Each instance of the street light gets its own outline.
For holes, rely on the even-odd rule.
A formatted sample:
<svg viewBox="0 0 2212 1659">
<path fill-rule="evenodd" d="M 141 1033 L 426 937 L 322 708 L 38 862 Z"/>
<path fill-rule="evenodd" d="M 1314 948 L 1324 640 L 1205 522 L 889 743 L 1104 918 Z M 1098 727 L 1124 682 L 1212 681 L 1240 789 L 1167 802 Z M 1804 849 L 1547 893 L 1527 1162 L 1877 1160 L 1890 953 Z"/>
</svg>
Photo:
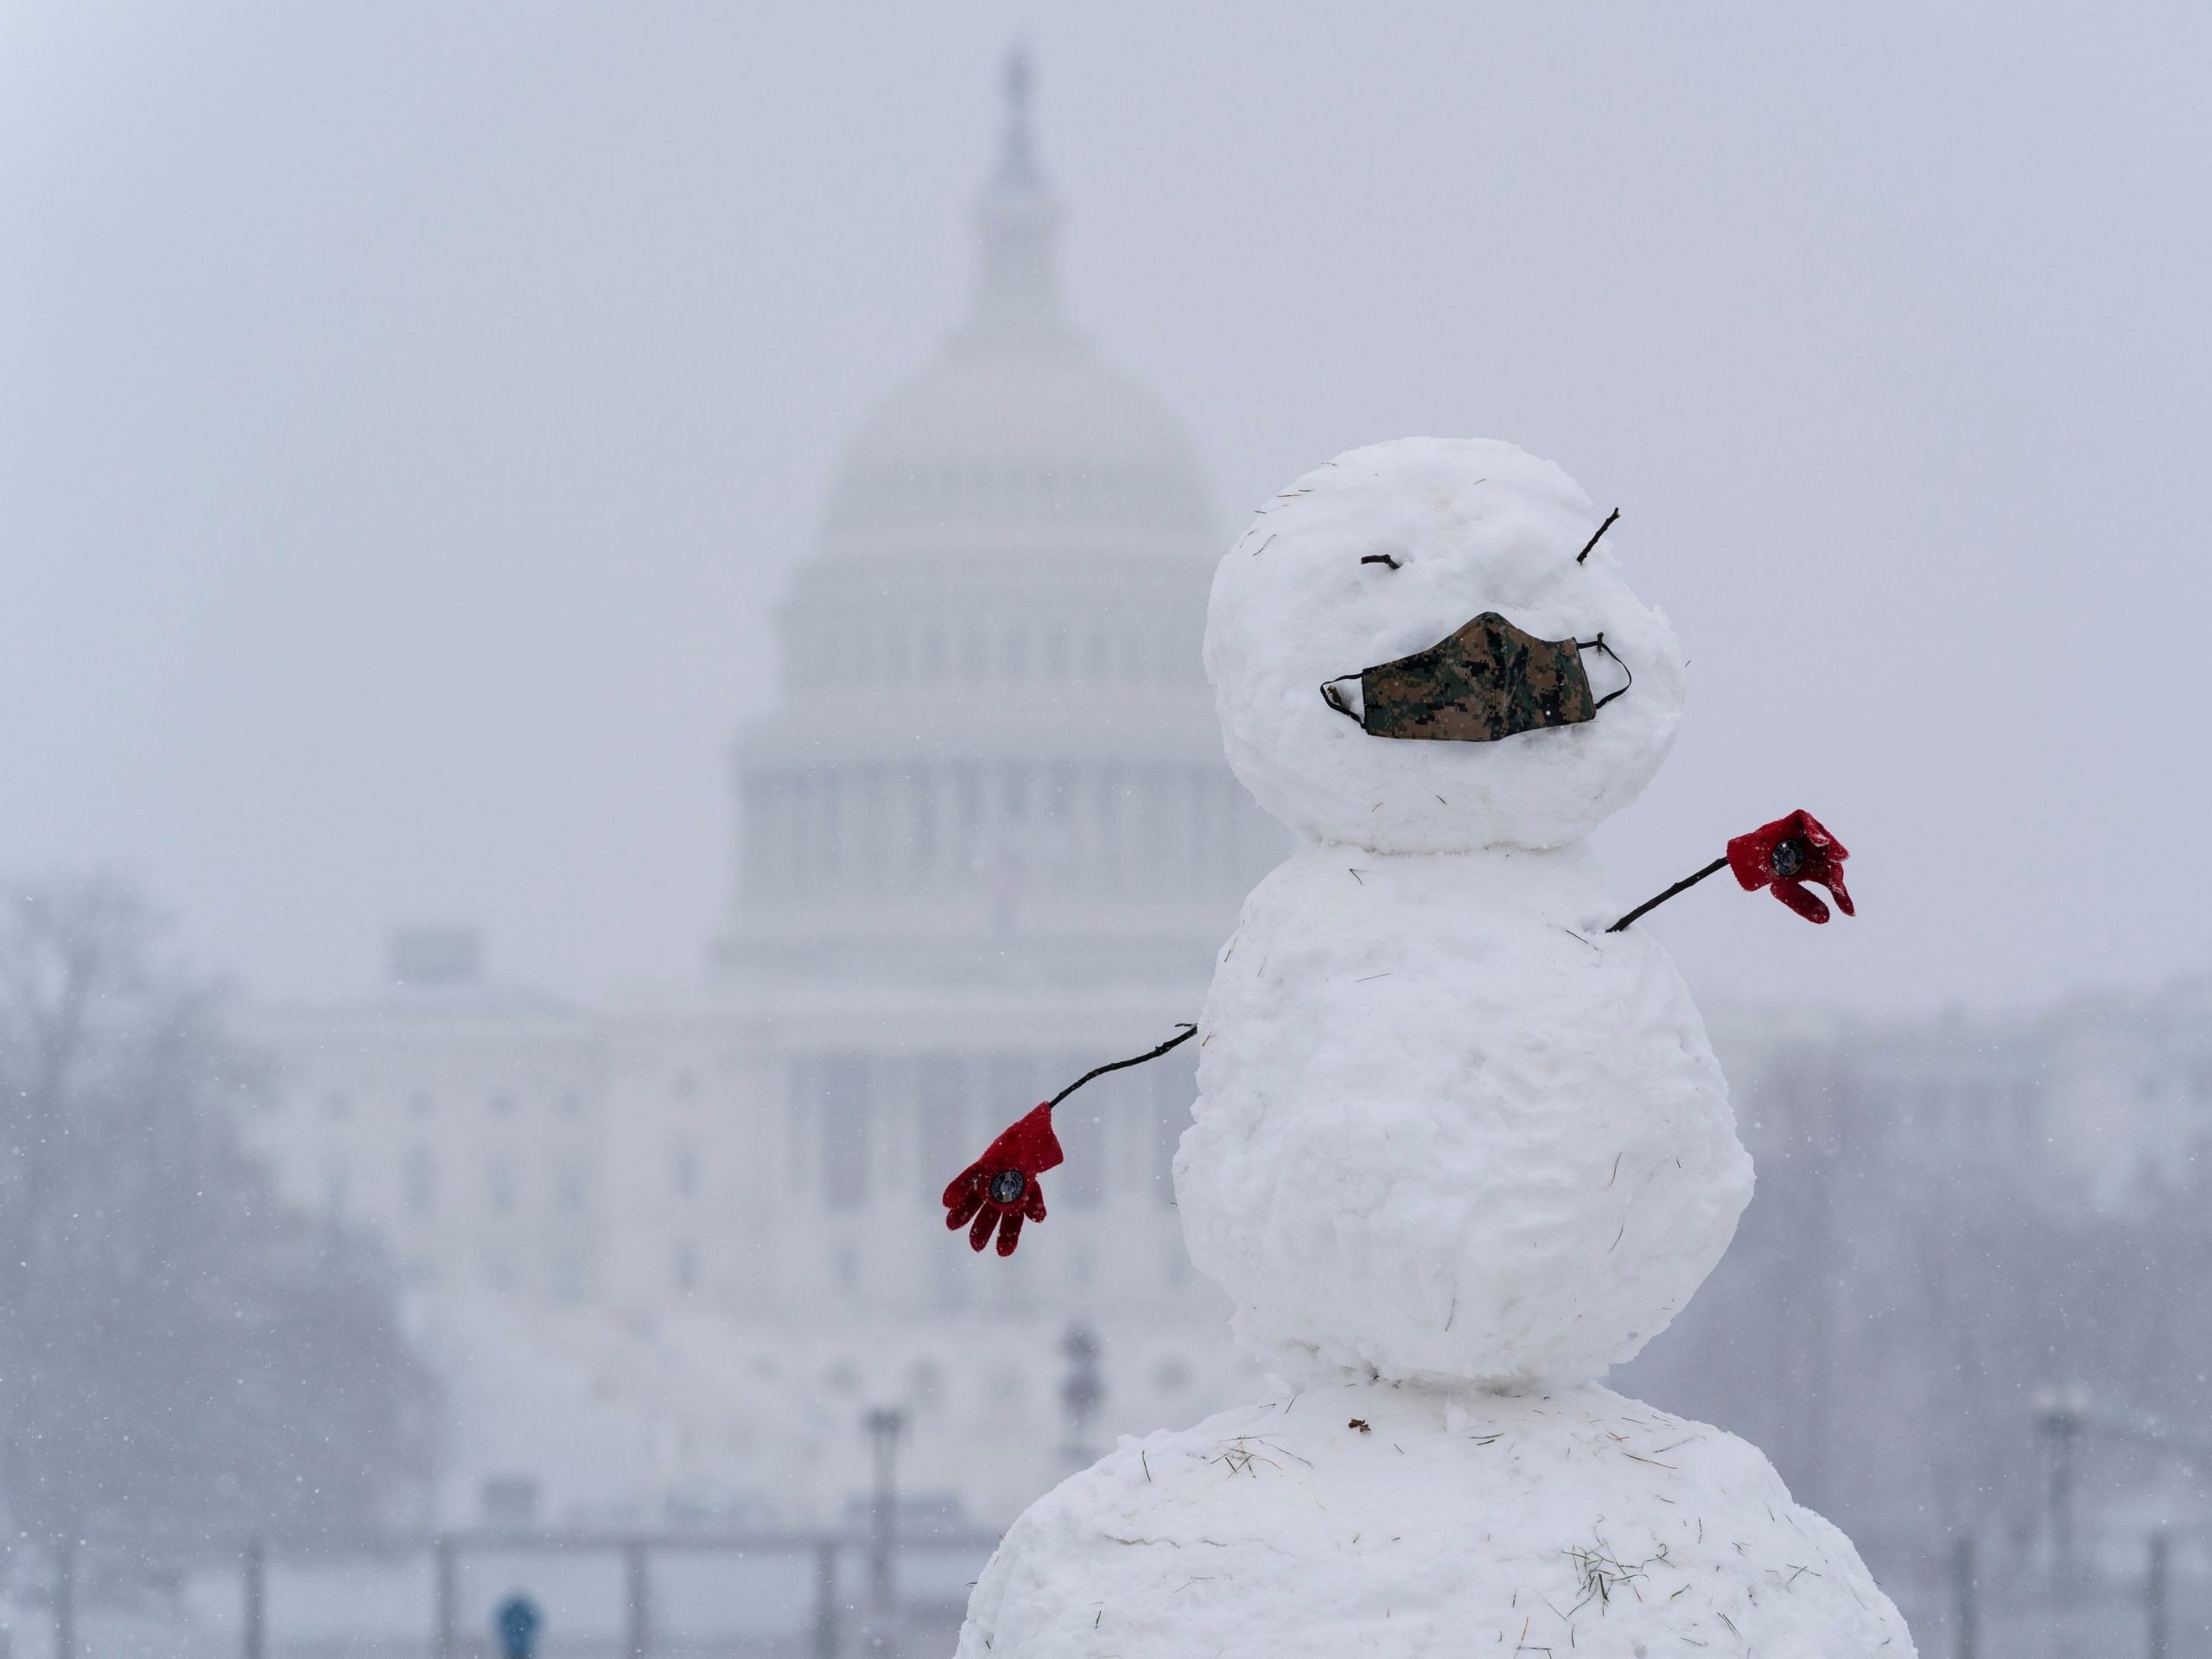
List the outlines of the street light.
<svg viewBox="0 0 2212 1659">
<path fill-rule="evenodd" d="M 2031 1413 L 2037 1433 L 2047 1441 L 2049 1463 L 2048 1511 L 2053 1582 L 2070 1586 L 2075 1579 L 2074 1499 L 2075 1446 L 2088 1425 L 2090 1404 L 2088 1390 L 2082 1384 L 2050 1385 L 2037 1386 L 2031 1398 Z"/>
<path fill-rule="evenodd" d="M 893 1560 L 896 1491 L 895 1463 L 898 1444 L 906 1425 L 906 1412 L 896 1407 L 875 1407 L 864 1413 L 863 1424 L 871 1443 L 874 1478 L 870 1521 L 870 1600 L 873 1611 L 887 1615 L 893 1605 Z"/>
<path fill-rule="evenodd" d="M 1105 1386 L 1099 1370 L 1101 1346 L 1096 1333 L 1081 1322 L 1070 1325 L 1059 1344 L 1070 1367 L 1059 1389 L 1065 1413 L 1066 1438 L 1062 1454 L 1071 1468 L 1079 1469 L 1090 1464 L 1094 1455 L 1089 1446 L 1090 1427 L 1105 1395 Z"/>
</svg>

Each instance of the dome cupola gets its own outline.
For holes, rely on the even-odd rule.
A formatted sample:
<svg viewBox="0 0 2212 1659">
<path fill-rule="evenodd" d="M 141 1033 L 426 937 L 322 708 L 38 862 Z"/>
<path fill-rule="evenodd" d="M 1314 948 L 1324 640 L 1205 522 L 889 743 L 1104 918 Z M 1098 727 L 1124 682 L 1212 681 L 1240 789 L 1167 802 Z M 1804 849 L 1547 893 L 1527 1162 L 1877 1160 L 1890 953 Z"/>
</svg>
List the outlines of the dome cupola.
<svg viewBox="0 0 2212 1659">
<path fill-rule="evenodd" d="M 984 546 L 1006 539 L 1048 551 L 1067 535 L 1091 541 L 1101 531 L 1160 538 L 1211 554 L 1213 533 L 1201 468 L 1182 425 L 1148 392 L 1102 365 L 1065 316 L 1055 259 L 1061 212 L 1037 165 L 1027 109 L 1031 72 L 1019 51 L 1007 66 L 1005 126 L 999 159 L 976 211 L 976 277 L 969 318 L 948 337 L 933 363 L 880 404 L 844 454 L 823 522 L 821 551 L 827 556 L 895 552 L 918 540 L 937 546 L 948 531 L 965 531 Z"/>
</svg>

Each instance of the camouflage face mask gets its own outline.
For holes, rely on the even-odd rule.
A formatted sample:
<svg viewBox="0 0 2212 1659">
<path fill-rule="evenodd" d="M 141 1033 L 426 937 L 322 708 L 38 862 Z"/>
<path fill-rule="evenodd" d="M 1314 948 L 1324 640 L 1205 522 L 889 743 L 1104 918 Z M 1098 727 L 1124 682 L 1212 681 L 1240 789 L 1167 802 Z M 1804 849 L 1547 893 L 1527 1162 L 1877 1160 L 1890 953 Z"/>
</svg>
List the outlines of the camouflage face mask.
<svg viewBox="0 0 2212 1659">
<path fill-rule="evenodd" d="M 1319 688 L 1329 706 L 1376 736 L 1488 742 L 1529 730 L 1583 723 L 1629 687 L 1595 699 L 1579 652 L 1595 648 L 1620 663 L 1600 635 L 1590 642 L 1540 640 L 1493 612 L 1485 612 L 1427 650 L 1325 683 Z M 1352 677 L 1362 683 L 1362 710 L 1355 714 L 1338 686 Z"/>
</svg>

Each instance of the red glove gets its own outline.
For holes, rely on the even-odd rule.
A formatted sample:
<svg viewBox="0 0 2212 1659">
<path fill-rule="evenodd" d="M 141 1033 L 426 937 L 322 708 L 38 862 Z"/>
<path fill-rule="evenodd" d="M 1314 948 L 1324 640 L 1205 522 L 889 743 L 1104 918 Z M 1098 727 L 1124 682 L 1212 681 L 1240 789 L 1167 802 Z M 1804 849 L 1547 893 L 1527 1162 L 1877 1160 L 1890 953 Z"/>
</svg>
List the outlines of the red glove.
<svg viewBox="0 0 2212 1659">
<path fill-rule="evenodd" d="M 1841 869 L 1848 851 L 1816 820 L 1800 809 L 1756 830 L 1727 842 L 1727 865 L 1746 892 L 1770 885 L 1777 899 L 1810 922 L 1823 925 L 1831 918 L 1827 906 L 1802 885 L 1808 880 L 1825 886 L 1846 915 L 1856 915 Z"/>
<path fill-rule="evenodd" d="M 948 1211 L 946 1226 L 954 1230 L 973 1219 L 969 1238 L 972 1249 L 980 1252 L 997 1229 L 997 1252 L 1005 1257 L 1015 1250 L 1025 1221 L 1042 1223 L 1047 1213 L 1034 1177 L 1061 1164 L 1065 1157 L 1052 1125 L 1050 1105 L 1040 1104 L 1000 1135 L 982 1155 L 948 1185 L 941 1198 Z"/>
</svg>

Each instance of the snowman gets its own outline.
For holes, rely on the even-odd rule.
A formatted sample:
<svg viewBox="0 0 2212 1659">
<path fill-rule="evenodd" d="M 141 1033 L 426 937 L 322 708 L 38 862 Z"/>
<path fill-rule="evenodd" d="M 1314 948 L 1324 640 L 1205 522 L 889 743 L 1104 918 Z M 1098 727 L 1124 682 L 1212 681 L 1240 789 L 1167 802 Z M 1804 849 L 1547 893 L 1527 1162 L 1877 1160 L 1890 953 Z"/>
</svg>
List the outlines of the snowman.
<svg viewBox="0 0 2212 1659">
<path fill-rule="evenodd" d="M 1719 1071 L 1684 982 L 1655 938 L 1619 917 L 1584 836 L 1641 792 L 1671 744 L 1686 694 L 1683 654 L 1666 621 L 1628 588 L 1592 502 L 1560 468 L 1503 442 L 1413 439 L 1348 452 L 1274 497 L 1223 559 L 1211 593 L 1205 652 L 1232 767 L 1301 845 L 1249 896 L 1198 1023 L 1198 1096 L 1173 1172 L 1192 1259 L 1230 1294 L 1236 1336 L 1272 1373 L 1269 1398 L 1185 1429 L 1134 1439 L 1039 1500 L 1009 1530 L 971 1596 L 961 1659 L 1339 1659 L 1349 1654 L 1904 1656 L 1914 1651 L 1904 1623 L 1840 1532 L 1792 1500 L 1766 1459 L 1743 1440 L 1610 1392 L 1599 1380 L 1667 1325 L 1725 1251 L 1753 1184 Z M 1035 1176 L 1059 1159 L 1042 1106 L 950 1188 L 946 1202 L 981 1248 L 994 1212 L 1043 1220 Z M 1839 847 L 1802 813 L 1730 846 L 1733 873 L 1823 921 L 1814 879 L 1848 910 Z"/>
</svg>

